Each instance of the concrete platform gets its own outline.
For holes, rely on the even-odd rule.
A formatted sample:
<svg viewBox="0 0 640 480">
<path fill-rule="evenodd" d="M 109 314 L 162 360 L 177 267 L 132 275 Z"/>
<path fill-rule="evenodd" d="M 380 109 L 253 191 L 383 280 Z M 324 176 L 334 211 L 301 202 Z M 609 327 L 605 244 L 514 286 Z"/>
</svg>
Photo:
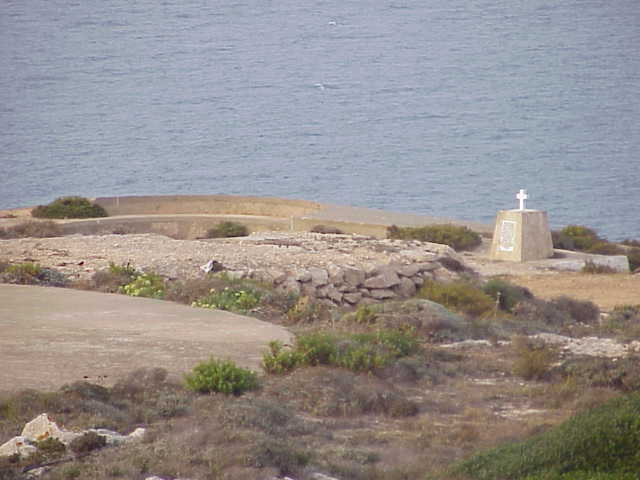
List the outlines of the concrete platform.
<svg viewBox="0 0 640 480">
<path fill-rule="evenodd" d="M 245 367 L 259 371 L 262 354 L 271 340 L 290 342 L 293 336 L 282 327 L 248 317 L 222 311 L 195 308 L 165 301 L 67 289 L 0 284 L 0 391 L 13 391 L 24 388 L 55 389 L 66 383 L 83 380 L 111 385 L 121 376 L 141 367 L 161 367 L 167 369 L 173 377 L 179 378 L 197 363 L 210 357 L 228 358 Z"/>
</svg>

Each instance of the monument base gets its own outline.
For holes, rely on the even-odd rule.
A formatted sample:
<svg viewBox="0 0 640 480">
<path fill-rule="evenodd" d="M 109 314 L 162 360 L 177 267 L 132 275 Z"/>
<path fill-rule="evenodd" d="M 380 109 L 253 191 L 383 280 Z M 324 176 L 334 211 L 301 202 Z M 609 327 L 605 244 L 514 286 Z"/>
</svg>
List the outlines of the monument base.
<svg viewBox="0 0 640 480">
<path fill-rule="evenodd" d="M 505 210 L 499 211 L 496 220 L 493 238 L 490 253 L 490 259 L 520 262 L 543 259 L 552 257 L 554 252 L 551 234 L 548 224 L 547 213 L 543 211 L 525 209 L 527 210 Z"/>
</svg>

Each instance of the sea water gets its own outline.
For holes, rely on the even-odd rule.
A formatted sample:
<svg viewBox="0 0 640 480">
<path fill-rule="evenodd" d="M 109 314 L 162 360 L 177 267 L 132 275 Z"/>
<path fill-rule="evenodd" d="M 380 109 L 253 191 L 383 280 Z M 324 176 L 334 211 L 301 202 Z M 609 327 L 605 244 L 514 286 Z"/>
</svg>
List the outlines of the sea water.
<svg viewBox="0 0 640 480">
<path fill-rule="evenodd" d="M 516 208 L 515 194 L 521 187 L 529 190 L 529 207 L 547 210 L 553 227 L 575 223 L 589 225 L 611 239 L 640 236 L 640 3 L 636 0 L 509 0 L 371 0 L 278 1 L 126 0 L 5 0 L 0 7 L 0 208 L 46 203 L 61 195 L 230 194 L 278 196 L 490 222 L 498 209 Z"/>
</svg>

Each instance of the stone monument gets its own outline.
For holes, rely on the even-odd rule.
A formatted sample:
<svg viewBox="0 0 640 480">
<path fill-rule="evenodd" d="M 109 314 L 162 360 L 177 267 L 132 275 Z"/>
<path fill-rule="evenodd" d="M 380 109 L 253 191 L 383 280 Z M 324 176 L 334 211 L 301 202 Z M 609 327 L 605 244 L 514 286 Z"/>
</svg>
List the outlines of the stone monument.
<svg viewBox="0 0 640 480">
<path fill-rule="evenodd" d="M 534 210 L 525 208 L 525 201 L 529 198 L 526 191 L 521 189 L 516 197 L 519 201 L 519 208 L 517 209 L 499 211 L 497 215 L 490 253 L 491 259 L 519 262 L 524 262 L 552 257 L 554 252 L 551 234 L 548 224 L 548 220 L 546 211 Z"/>
</svg>

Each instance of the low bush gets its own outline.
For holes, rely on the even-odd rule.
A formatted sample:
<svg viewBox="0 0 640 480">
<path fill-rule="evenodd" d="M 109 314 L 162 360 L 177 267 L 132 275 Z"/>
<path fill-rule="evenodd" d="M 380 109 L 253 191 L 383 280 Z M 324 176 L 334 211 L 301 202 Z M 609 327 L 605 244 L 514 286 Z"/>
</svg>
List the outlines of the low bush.
<svg viewBox="0 0 640 480">
<path fill-rule="evenodd" d="M 581 270 L 582 273 L 589 274 L 607 274 L 616 273 L 616 270 L 610 266 L 596 263 L 588 259 Z"/>
<path fill-rule="evenodd" d="M 640 391 L 613 400 L 574 416 L 558 426 L 523 442 L 507 444 L 477 455 L 454 466 L 448 473 L 453 476 L 457 475 L 480 480 L 496 480 L 500 479 L 529 480 L 557 479 L 561 480 L 594 479 L 634 479 L 640 469 L 640 457 L 637 453 L 640 442 Z"/>
<path fill-rule="evenodd" d="M 99 205 L 91 203 L 87 198 L 76 196 L 70 196 L 68 197 L 61 197 L 46 205 L 37 207 L 32 210 L 31 215 L 37 218 L 56 218 L 60 219 L 69 218 L 86 218 L 107 217 L 107 212 Z"/>
<path fill-rule="evenodd" d="M 481 245 L 481 239 L 480 235 L 464 226 L 459 226 L 448 224 L 439 224 L 420 227 L 398 227 L 393 225 L 387 229 L 387 237 L 391 239 L 414 240 L 444 244 L 449 246 L 457 250 L 469 250 Z"/>
<path fill-rule="evenodd" d="M 344 232 L 338 228 L 336 227 L 320 224 L 313 226 L 310 230 L 310 232 L 314 233 L 329 234 L 344 234 Z"/>
<path fill-rule="evenodd" d="M 52 460 L 61 456 L 66 452 L 66 448 L 64 444 L 59 440 L 53 437 L 49 437 L 45 439 L 36 443 L 36 445 L 39 454 L 43 455 L 48 460 Z"/>
<path fill-rule="evenodd" d="M 149 298 L 162 299 L 164 296 L 165 283 L 163 279 L 160 275 L 152 273 L 145 273 L 135 277 L 135 279 L 120 288 L 121 292 L 127 295 L 137 297 L 145 297 Z"/>
<path fill-rule="evenodd" d="M 111 261 L 107 269 L 98 271 L 93 274 L 90 282 L 91 288 L 101 291 L 111 293 L 119 292 L 122 287 L 134 281 L 137 277 L 143 275 L 129 263 L 117 265 Z"/>
<path fill-rule="evenodd" d="M 102 448 L 106 445 L 106 437 L 98 434 L 95 432 L 90 431 L 81 436 L 74 439 L 69 445 L 70 450 L 77 454 L 84 454 Z"/>
<path fill-rule="evenodd" d="M 284 374 L 294 369 L 301 363 L 302 359 L 299 352 L 294 351 L 290 349 L 286 349 L 281 341 L 273 341 L 269 343 L 269 351 L 263 355 L 262 365 L 265 371 L 266 372 L 272 374 Z"/>
<path fill-rule="evenodd" d="M 573 357 L 552 370 L 552 374 L 564 380 L 570 379 L 583 387 L 599 387 L 613 389 L 625 392 L 640 391 L 640 356 L 632 355 L 615 359 L 600 357 Z"/>
<path fill-rule="evenodd" d="M 478 287 L 468 282 L 460 280 L 449 283 L 442 283 L 430 281 L 426 281 L 418 293 L 418 297 L 430 300 L 457 311 L 474 316 L 482 316 L 494 311 L 495 307 L 494 300 Z"/>
<path fill-rule="evenodd" d="M 237 237 L 248 236 L 249 232 L 248 228 L 244 225 L 236 222 L 229 221 L 225 221 L 220 223 L 208 230 L 206 234 L 206 238 L 220 238 Z"/>
<path fill-rule="evenodd" d="M 399 330 L 387 329 L 370 333 L 350 334 L 342 334 L 323 332 L 313 332 L 300 335 L 296 340 L 293 350 L 283 350 L 282 345 L 275 343 L 270 344 L 270 351 L 263 356 L 263 365 L 268 373 L 284 373 L 290 371 L 299 366 L 309 366 L 328 365 L 341 367 L 358 372 L 372 371 L 389 365 L 398 358 L 405 357 L 416 351 L 418 347 L 417 336 L 413 330 L 403 329 Z"/>
<path fill-rule="evenodd" d="M 394 225 L 387 228 L 387 237 L 391 239 L 412 240 L 444 244 L 449 246 L 458 251 L 463 250 L 470 250 L 475 248 L 480 245 L 482 241 L 480 235 L 466 227 L 449 224 L 439 224 L 420 227 L 398 227 Z"/>
<path fill-rule="evenodd" d="M 554 242 L 554 248 L 560 248 L 570 250 L 577 250 L 586 251 L 598 243 L 604 241 L 599 237 L 595 231 L 587 227 L 578 225 L 569 225 L 556 234 L 555 239 L 552 234 L 553 239 L 560 242 L 556 245 Z"/>
<path fill-rule="evenodd" d="M 598 241 L 586 250 L 588 253 L 606 255 L 617 255 L 624 254 L 625 250 L 619 246 L 613 243 L 606 241 Z"/>
<path fill-rule="evenodd" d="M 498 302 L 501 309 L 508 312 L 512 312 L 515 306 L 520 302 L 524 300 L 533 298 L 532 294 L 528 289 L 513 284 L 505 280 L 497 278 L 491 279 L 483 285 L 482 289 L 485 293 Z"/>
<path fill-rule="evenodd" d="M 63 287 L 68 284 L 68 279 L 65 275 L 54 269 L 42 267 L 38 264 L 30 262 L 23 262 L 25 263 L 11 264 L 0 268 L 0 282 L 15 284 L 35 285 L 48 286 Z"/>
<path fill-rule="evenodd" d="M 601 328 L 608 333 L 621 333 L 632 338 L 636 337 L 636 334 L 640 333 L 640 304 L 638 305 L 626 305 L 616 306 L 610 313 L 602 323 Z"/>
<path fill-rule="evenodd" d="M 208 295 L 193 302 L 192 306 L 203 308 L 217 309 L 238 312 L 246 312 L 251 310 L 259 305 L 261 297 L 261 292 L 251 288 L 226 287 L 221 290 L 212 289 Z"/>
<path fill-rule="evenodd" d="M 514 374 L 527 380 L 542 380 L 550 371 L 551 367 L 556 355 L 554 349 L 542 342 L 537 342 L 527 337 L 517 336 L 512 341 L 512 348 L 515 354 L 516 358 L 513 365 L 513 372 Z"/>
<path fill-rule="evenodd" d="M 566 296 L 561 296 L 551 300 L 551 303 L 559 310 L 568 314 L 573 321 L 589 324 L 597 323 L 600 317 L 600 310 L 593 302 L 574 299 Z"/>
<path fill-rule="evenodd" d="M 220 360 L 212 358 L 209 361 L 203 362 L 195 366 L 191 374 L 185 375 L 185 381 L 187 388 L 196 392 L 203 393 L 219 392 L 226 394 L 240 395 L 246 391 L 257 388 L 258 382 L 256 373 L 238 366 L 233 362 L 229 360 Z"/>
<path fill-rule="evenodd" d="M 0 239 L 5 238 L 24 238 L 29 237 L 40 238 L 55 237 L 63 235 L 62 229 L 59 225 L 52 221 L 29 221 L 13 226 L 4 228 L 0 228 Z"/>
</svg>

